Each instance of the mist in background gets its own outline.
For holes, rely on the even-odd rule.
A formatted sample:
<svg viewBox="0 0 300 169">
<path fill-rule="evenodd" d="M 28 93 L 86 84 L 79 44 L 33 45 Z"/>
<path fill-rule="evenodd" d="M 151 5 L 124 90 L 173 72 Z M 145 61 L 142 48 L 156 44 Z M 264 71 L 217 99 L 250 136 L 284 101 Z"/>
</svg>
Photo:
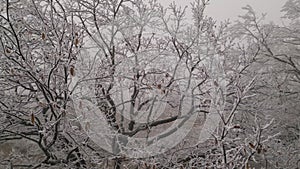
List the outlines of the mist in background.
<svg viewBox="0 0 300 169">
<path fill-rule="evenodd" d="M 267 21 L 272 21 L 276 23 L 281 23 L 281 17 L 282 15 L 280 11 L 282 7 L 285 3 L 288 0 L 210 0 L 210 4 L 207 8 L 206 10 L 206 14 L 212 17 L 216 20 L 218 21 L 222 21 L 226 19 L 230 19 L 232 21 L 238 19 L 238 16 L 243 14 L 246 12 L 242 10 L 242 7 L 245 7 L 246 5 L 250 5 L 257 13 L 259 15 L 263 13 L 267 13 L 266 18 Z M 187 6 L 187 4 L 190 8 L 191 3 L 195 0 L 176 0 L 175 3 L 182 6 Z M 171 0 L 161 0 L 157 2 L 159 2 L 166 6 L 175 1 Z M 187 17 L 191 17 L 191 12 L 187 10 Z"/>
</svg>

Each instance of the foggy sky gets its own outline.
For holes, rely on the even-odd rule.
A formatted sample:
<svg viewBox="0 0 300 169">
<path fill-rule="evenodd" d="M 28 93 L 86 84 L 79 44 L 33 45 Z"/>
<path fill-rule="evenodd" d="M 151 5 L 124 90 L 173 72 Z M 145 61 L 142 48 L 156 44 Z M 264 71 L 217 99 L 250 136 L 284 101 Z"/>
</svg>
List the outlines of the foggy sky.
<svg viewBox="0 0 300 169">
<path fill-rule="evenodd" d="M 215 19 L 219 21 L 221 21 L 227 19 L 233 20 L 237 19 L 239 14 L 240 15 L 244 13 L 244 12 L 241 8 L 247 5 L 251 5 L 254 10 L 259 14 L 263 13 L 267 13 L 266 20 L 269 21 L 273 21 L 279 23 L 280 21 L 281 11 L 280 13 L 281 8 L 287 0 L 210 0 L 210 5 L 208 6 L 206 10 L 206 14 L 213 17 Z M 177 4 L 184 6 L 189 5 L 190 7 L 190 3 L 194 1 L 192 0 L 177 0 L 176 3 Z M 175 0 L 160 0 L 157 2 L 159 2 L 165 5 L 169 4 Z"/>
</svg>

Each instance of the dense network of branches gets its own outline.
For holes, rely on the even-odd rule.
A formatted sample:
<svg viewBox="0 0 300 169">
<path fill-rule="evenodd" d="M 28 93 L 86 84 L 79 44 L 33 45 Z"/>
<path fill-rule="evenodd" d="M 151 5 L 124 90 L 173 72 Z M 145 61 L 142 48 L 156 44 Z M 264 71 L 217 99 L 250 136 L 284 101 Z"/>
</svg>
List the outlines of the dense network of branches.
<svg viewBox="0 0 300 169">
<path fill-rule="evenodd" d="M 189 8 L 178 7 L 175 2 L 166 7 L 153 0 L 4 0 L 0 0 L 0 168 L 148 168 L 250 168 L 254 167 L 271 168 L 300 168 L 300 53 L 300 0 L 288 0 L 282 8 L 285 24 L 268 23 L 249 6 L 244 7 L 245 14 L 233 23 L 226 21 L 219 23 L 204 13 L 209 0 L 195 0 Z M 160 139 L 170 141 L 168 136 L 180 131 L 180 127 L 189 123 L 193 122 L 192 128 L 183 132 L 185 137 L 176 144 L 159 153 L 146 152 L 147 156 L 134 157 L 128 156 L 131 139 L 145 138 L 145 145 L 156 145 Z M 209 125 L 215 126 L 208 139 L 200 143 L 198 136 L 204 124 L 214 112 L 221 122 Z M 110 149 L 105 149 L 93 138 L 91 131 L 104 136 L 106 131 L 111 131 L 107 140 L 102 140 L 103 145 L 108 140 L 112 142 Z M 191 17 L 186 15 L 187 9 L 193 13 Z"/>
</svg>

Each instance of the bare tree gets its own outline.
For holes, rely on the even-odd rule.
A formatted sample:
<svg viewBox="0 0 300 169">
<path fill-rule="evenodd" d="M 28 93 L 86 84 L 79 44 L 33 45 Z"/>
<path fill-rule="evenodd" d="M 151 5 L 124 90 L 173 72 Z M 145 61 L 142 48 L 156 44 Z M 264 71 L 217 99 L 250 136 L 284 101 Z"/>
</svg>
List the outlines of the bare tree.
<svg viewBox="0 0 300 169">
<path fill-rule="evenodd" d="M 278 168 L 283 167 L 293 168 L 298 166 L 299 156 L 295 155 L 299 153 L 299 131 L 299 120 L 298 116 L 299 106 L 299 59 L 297 52 L 297 42 L 299 30 L 294 26 L 297 25 L 297 14 L 296 10 L 298 6 L 296 1 L 288 1 L 282 10 L 286 12 L 285 17 L 290 19 L 288 25 L 279 26 L 272 23 L 266 23 L 263 16 L 257 16 L 253 9 L 249 6 L 244 8 L 247 12 L 236 25 L 234 30 L 242 41 L 239 46 L 242 55 L 245 59 L 251 52 L 254 57 L 247 58 L 252 64 L 248 66 L 245 74 L 245 78 L 255 78 L 255 82 L 250 92 L 250 96 L 241 108 L 248 114 L 242 115 L 248 120 L 244 121 L 246 128 L 253 125 L 251 119 L 255 119 L 256 129 L 260 134 L 256 135 L 250 146 L 256 150 L 254 156 L 262 164 L 266 167 Z M 269 126 L 267 128 L 262 126 Z M 252 133 L 250 131 L 245 133 Z"/>
<path fill-rule="evenodd" d="M 78 51 L 80 46 L 79 41 L 82 36 L 79 27 L 75 25 L 73 16 L 65 11 L 63 4 L 57 1 L 7 1 L 0 3 L 4 5 L 1 15 L 1 98 L 2 96 L 1 105 L 1 142 L 5 142 L 11 140 L 20 140 L 21 145 L 25 139 L 33 144 L 28 147 L 28 152 L 35 157 L 38 161 L 32 161 L 14 154 L 3 161 L 10 163 L 11 168 L 20 167 L 38 168 L 44 164 L 55 165 L 61 163 L 66 163 L 71 160 L 70 157 L 78 149 L 75 145 L 71 145 L 72 140 L 63 134 L 62 121 L 68 112 L 69 93 L 68 88 L 70 81 L 70 77 L 74 75 L 74 69 L 72 66 L 75 62 Z M 67 148 L 62 151 L 60 146 Z"/>
<path fill-rule="evenodd" d="M 217 24 L 212 18 L 204 15 L 208 0 L 197 0 L 191 4 L 192 18 L 187 20 L 186 8 L 178 6 L 174 3 L 165 8 L 155 1 L 129 0 L 78 0 L 74 1 L 42 0 L 26 0 L 22 1 L 2 0 L 0 8 L 0 35 L 1 39 L 0 62 L 0 132 L 1 156 L 0 166 L 7 166 L 11 168 L 248 168 L 257 166 L 266 168 L 299 167 L 299 146 L 299 103 L 299 2 L 291 0 L 282 8 L 290 24 L 282 26 L 264 23 L 263 17 L 258 16 L 250 6 L 245 7 L 247 12 L 235 25 L 227 21 Z M 199 137 L 208 122 L 212 128 L 208 139 Z M 218 117 L 220 123 L 208 121 L 212 116 Z"/>
</svg>

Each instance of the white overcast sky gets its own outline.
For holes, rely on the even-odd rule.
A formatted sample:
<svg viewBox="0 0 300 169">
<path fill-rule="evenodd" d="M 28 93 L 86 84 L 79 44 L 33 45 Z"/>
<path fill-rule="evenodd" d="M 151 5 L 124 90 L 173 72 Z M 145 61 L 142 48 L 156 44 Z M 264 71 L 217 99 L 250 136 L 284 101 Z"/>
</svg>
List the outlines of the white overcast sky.
<svg viewBox="0 0 300 169">
<path fill-rule="evenodd" d="M 228 18 L 230 18 L 230 20 L 234 20 L 237 19 L 238 15 L 239 15 L 243 14 L 243 10 L 241 8 L 247 5 L 251 5 L 255 11 L 259 14 L 263 13 L 267 13 L 266 19 L 269 21 L 280 22 L 281 12 L 280 13 L 281 8 L 287 0 L 210 0 L 210 4 L 207 9 L 206 12 L 207 15 L 211 16 L 219 21 L 224 20 Z M 176 3 L 183 6 L 189 5 L 190 7 L 190 3 L 194 1 L 192 0 L 177 0 Z M 175 0 L 158 0 L 158 2 L 160 2 L 165 5 L 169 4 Z"/>
</svg>

